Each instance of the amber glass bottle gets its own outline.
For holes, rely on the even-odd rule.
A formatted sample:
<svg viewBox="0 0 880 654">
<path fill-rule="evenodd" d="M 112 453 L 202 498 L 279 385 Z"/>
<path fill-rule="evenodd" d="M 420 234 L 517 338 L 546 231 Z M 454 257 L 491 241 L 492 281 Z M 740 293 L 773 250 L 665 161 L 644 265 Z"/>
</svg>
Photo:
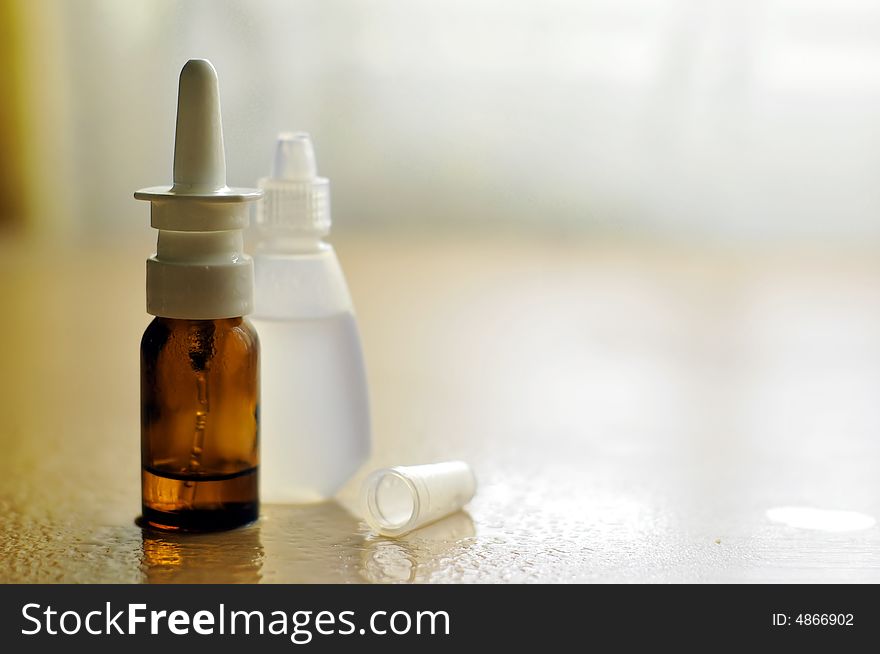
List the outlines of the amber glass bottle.
<svg viewBox="0 0 880 654">
<path fill-rule="evenodd" d="M 255 330 L 245 318 L 197 320 L 156 317 L 146 330 L 141 343 L 142 468 L 143 519 L 150 526 L 162 529 L 189 531 L 206 531 L 234 528 L 258 518 L 259 343 Z"/>
<path fill-rule="evenodd" d="M 159 230 L 156 252 L 146 262 L 146 310 L 156 317 L 145 331 L 141 344 L 142 456 L 142 519 L 146 526 L 175 531 L 209 531 L 233 528 L 258 519 L 258 480 L 259 346 L 255 330 L 243 317 L 253 311 L 253 262 L 243 251 L 242 231 L 248 224 L 247 204 L 261 197 L 260 190 L 227 187 L 217 72 L 208 60 L 188 60 L 180 75 L 172 186 L 149 187 L 135 192 L 135 198 L 151 202 L 151 226 Z"/>
</svg>

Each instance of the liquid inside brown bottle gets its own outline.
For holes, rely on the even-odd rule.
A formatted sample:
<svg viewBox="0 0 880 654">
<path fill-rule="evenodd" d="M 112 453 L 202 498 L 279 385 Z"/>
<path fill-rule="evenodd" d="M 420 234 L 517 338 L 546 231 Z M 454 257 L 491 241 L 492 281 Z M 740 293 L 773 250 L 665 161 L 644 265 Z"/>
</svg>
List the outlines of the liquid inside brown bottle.
<svg viewBox="0 0 880 654">
<path fill-rule="evenodd" d="M 141 343 L 142 485 L 143 520 L 150 526 L 161 529 L 185 531 L 209 531 L 233 528 L 256 520 L 259 512 L 258 490 L 259 346 L 256 332 L 246 319 L 193 320 L 156 317 L 146 330 Z"/>
</svg>

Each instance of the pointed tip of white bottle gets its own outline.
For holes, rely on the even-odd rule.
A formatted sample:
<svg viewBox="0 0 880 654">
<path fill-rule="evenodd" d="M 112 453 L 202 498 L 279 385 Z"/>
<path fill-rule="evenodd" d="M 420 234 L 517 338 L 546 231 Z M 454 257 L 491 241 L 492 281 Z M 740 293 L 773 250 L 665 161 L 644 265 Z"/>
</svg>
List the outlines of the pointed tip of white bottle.
<svg viewBox="0 0 880 654">
<path fill-rule="evenodd" d="M 218 75 L 214 67 L 208 59 L 190 59 L 183 67 L 180 73 L 174 160 L 174 191 L 214 192 L 226 187 L 226 166 L 220 106 Z"/>
<path fill-rule="evenodd" d="M 278 135 L 272 173 L 272 178 L 296 181 L 309 181 L 317 178 L 317 168 L 314 148 L 309 134 L 305 132 L 285 132 Z"/>
</svg>

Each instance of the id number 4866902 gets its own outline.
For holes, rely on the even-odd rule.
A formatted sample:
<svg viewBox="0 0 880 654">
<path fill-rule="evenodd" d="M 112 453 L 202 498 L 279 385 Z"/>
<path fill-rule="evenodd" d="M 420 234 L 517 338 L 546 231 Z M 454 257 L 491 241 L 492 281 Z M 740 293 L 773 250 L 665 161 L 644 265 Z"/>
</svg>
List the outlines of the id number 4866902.
<svg viewBox="0 0 880 654">
<path fill-rule="evenodd" d="M 780 627 L 787 626 L 854 626 L 854 615 L 851 613 L 800 613 L 795 616 L 781 613 L 774 613 L 772 616 L 772 626 Z"/>
</svg>

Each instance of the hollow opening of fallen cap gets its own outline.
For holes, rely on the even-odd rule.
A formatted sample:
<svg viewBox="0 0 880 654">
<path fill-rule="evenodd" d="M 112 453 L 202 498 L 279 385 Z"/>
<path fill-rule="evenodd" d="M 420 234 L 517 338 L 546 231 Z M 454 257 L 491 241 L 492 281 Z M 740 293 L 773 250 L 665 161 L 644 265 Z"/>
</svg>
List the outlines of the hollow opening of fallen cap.
<svg viewBox="0 0 880 654">
<path fill-rule="evenodd" d="M 405 529 L 417 516 L 419 499 L 415 488 L 410 480 L 394 470 L 379 471 L 370 484 L 367 497 L 367 503 L 370 516 L 380 532 L 387 533 Z"/>
</svg>

